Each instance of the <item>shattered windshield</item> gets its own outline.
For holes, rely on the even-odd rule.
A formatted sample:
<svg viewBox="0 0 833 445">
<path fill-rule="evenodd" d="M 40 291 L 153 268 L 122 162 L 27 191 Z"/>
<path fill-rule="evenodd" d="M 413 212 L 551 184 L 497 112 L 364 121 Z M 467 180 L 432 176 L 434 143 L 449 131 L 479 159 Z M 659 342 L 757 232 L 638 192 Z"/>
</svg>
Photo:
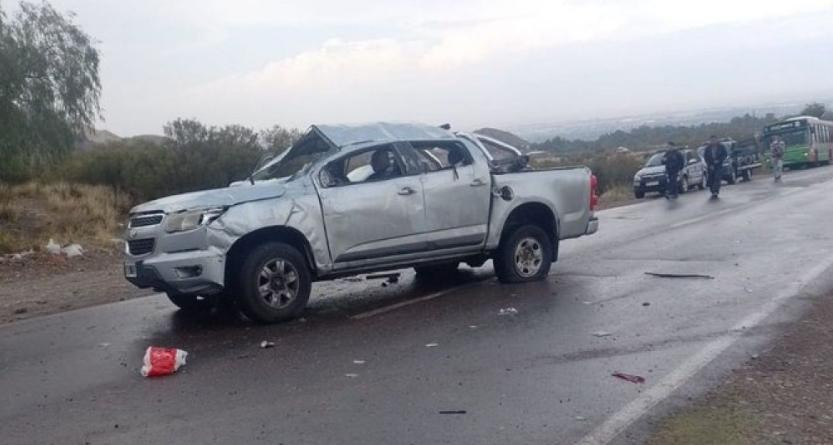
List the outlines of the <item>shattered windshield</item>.
<svg viewBox="0 0 833 445">
<path fill-rule="evenodd" d="M 307 172 L 320 159 L 326 156 L 333 150 L 331 146 L 319 138 L 312 136 L 306 137 L 252 174 L 252 179 L 256 181 L 261 180 L 284 178 L 294 179 Z"/>
</svg>

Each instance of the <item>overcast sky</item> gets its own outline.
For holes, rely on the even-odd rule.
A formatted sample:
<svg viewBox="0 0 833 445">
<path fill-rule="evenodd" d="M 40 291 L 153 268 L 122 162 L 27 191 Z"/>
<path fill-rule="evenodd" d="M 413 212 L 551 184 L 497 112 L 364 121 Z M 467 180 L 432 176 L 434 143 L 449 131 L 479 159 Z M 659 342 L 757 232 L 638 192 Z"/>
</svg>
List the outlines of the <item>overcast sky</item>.
<svg viewBox="0 0 833 445">
<path fill-rule="evenodd" d="M 647 0 L 527 1 L 419 0 L 372 2 L 363 0 L 299 1 L 235 0 L 52 0 L 58 10 L 77 12 L 77 22 L 98 41 L 102 56 L 104 127 L 122 136 L 161 132 L 162 124 L 177 117 L 193 117 L 212 124 L 238 123 L 258 128 L 277 124 L 304 127 L 312 123 L 359 122 L 379 120 L 449 122 L 457 127 L 506 126 L 533 123 L 801 99 L 833 91 L 833 0 Z M 17 1 L 0 0 L 7 13 L 15 10 Z"/>
</svg>

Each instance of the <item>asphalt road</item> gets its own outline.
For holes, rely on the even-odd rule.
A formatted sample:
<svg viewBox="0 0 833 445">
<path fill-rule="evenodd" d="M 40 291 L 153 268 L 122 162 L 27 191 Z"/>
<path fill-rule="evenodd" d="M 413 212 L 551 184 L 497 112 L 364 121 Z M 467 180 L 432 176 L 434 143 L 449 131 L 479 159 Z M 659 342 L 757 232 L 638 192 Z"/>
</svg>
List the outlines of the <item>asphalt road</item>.
<svg viewBox="0 0 833 445">
<path fill-rule="evenodd" d="M 716 203 L 703 192 L 684 194 L 676 202 L 658 199 L 600 212 L 601 228 L 598 234 L 562 243 L 561 257 L 546 282 L 508 287 L 495 282 L 489 266 L 465 270 L 445 282 L 419 282 L 406 270 L 399 283 L 382 286 L 382 281 L 339 281 L 317 285 L 305 319 L 275 326 L 259 326 L 234 317 L 185 318 L 161 295 L 23 321 L 0 327 L 0 443 L 249 443 L 320 444 L 324 443 L 455 444 L 604 443 L 638 441 L 643 419 L 660 414 L 679 394 L 704 389 L 776 333 L 780 323 L 797 316 L 803 296 L 833 289 L 828 271 L 833 252 L 833 166 L 788 173 L 782 186 L 760 177 L 749 183 L 726 187 Z M 178 347 L 189 351 L 188 364 L 173 376 L 148 380 L 139 375 L 143 351 L 149 345 Z M 678 279 L 647 276 L 645 272 L 707 274 L 715 279 Z M 645 384 L 634 384 L 610 376 L 617 371 L 644 376 Z M 262 339 L 275 342 L 274 348 L 260 349 Z M 499 315 L 500 309 L 515 308 L 518 314 Z"/>
</svg>

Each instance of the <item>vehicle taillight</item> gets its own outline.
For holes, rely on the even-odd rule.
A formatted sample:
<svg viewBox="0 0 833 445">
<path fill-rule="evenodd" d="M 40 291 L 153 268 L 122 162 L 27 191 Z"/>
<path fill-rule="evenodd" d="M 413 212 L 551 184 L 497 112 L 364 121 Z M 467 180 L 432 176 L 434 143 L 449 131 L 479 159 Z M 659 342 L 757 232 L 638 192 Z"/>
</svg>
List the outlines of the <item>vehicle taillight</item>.
<svg viewBox="0 0 833 445">
<path fill-rule="evenodd" d="M 597 189 L 598 183 L 597 177 L 591 173 L 590 184 L 590 197 L 589 206 L 591 211 L 595 210 L 595 209 L 599 203 L 599 197 L 597 193 Z"/>
</svg>

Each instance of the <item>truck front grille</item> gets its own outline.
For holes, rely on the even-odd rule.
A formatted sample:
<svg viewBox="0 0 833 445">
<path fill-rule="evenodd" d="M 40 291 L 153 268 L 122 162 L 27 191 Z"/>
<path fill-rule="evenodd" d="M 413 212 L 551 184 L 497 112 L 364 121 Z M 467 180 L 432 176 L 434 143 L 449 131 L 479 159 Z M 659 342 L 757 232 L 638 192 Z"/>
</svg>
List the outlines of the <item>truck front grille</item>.
<svg viewBox="0 0 833 445">
<path fill-rule="evenodd" d="M 156 225 L 162 222 L 163 216 L 162 214 L 153 214 L 149 215 L 141 215 L 131 218 L 129 222 L 129 227 L 139 227 Z"/>
<path fill-rule="evenodd" d="M 128 242 L 129 252 L 133 255 L 143 255 L 152 252 L 154 248 L 155 242 L 154 238 L 146 238 L 148 239 L 129 240 Z"/>
</svg>

